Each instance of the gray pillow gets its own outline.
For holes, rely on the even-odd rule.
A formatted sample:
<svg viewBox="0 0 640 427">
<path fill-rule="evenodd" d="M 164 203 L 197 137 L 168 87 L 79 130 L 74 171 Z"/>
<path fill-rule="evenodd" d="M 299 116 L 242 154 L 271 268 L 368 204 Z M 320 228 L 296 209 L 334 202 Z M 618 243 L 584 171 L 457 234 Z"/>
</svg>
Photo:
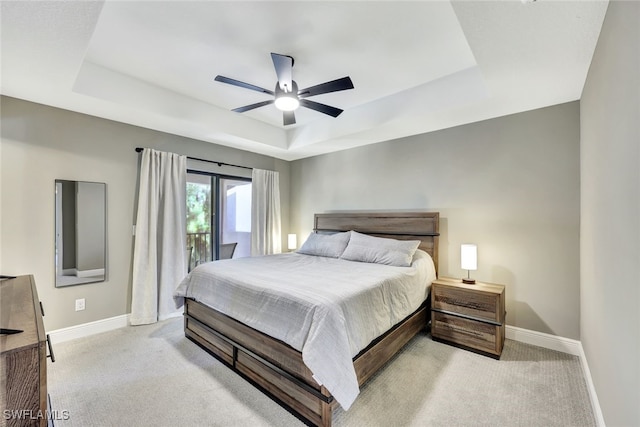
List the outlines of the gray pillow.
<svg viewBox="0 0 640 427">
<path fill-rule="evenodd" d="M 421 241 L 415 240 L 408 240 L 404 241 L 386 238 L 382 238 L 370 236 L 352 231 L 347 247 L 340 257 L 342 259 L 356 261 L 389 265 L 403 267 L 407 267 L 411 265 L 413 256 Z"/>
<path fill-rule="evenodd" d="M 332 234 L 318 234 L 312 232 L 304 243 L 297 252 L 303 254 L 328 257 L 337 258 L 341 256 L 348 244 L 350 236 L 350 232 L 344 232 Z"/>
</svg>

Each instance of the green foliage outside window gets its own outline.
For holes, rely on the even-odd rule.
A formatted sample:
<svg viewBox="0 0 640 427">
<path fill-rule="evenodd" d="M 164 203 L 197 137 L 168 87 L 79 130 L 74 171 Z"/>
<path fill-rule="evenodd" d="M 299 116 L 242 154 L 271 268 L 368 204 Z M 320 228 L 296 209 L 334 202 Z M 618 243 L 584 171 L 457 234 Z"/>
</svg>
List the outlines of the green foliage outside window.
<svg viewBox="0 0 640 427">
<path fill-rule="evenodd" d="M 211 197 L 210 185 L 195 183 L 187 182 L 187 233 L 199 233 L 210 232 L 211 204 L 210 195 Z"/>
</svg>

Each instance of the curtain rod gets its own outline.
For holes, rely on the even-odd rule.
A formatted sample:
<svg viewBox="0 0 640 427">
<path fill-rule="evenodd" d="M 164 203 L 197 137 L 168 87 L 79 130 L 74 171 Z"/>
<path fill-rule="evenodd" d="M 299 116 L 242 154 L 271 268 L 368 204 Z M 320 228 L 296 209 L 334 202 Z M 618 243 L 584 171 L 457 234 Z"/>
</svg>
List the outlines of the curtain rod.
<svg viewBox="0 0 640 427">
<path fill-rule="evenodd" d="M 248 166 L 236 165 L 223 162 L 210 160 L 206 159 L 198 158 L 187 156 L 188 159 L 192 160 L 199 161 L 216 164 L 220 167 L 224 165 L 225 166 L 227 166 L 241 168 L 252 170 L 254 168 Z M 144 148 L 138 147 L 136 147 L 135 150 L 138 153 L 142 152 Z"/>
</svg>

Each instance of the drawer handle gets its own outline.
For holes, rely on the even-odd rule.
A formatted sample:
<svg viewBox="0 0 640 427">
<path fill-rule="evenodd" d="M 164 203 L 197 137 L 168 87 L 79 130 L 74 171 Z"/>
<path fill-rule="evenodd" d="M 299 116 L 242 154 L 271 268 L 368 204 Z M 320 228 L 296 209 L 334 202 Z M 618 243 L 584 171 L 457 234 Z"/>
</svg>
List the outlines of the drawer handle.
<svg viewBox="0 0 640 427">
<path fill-rule="evenodd" d="M 40 309 L 41 309 L 41 313 L 44 318 L 45 315 L 43 305 L 41 301 L 39 301 Z"/>
<path fill-rule="evenodd" d="M 48 333 L 46 336 L 46 339 L 50 355 L 47 356 L 47 358 L 51 358 L 51 362 L 55 362 L 55 357 L 52 346 L 50 336 Z"/>
</svg>

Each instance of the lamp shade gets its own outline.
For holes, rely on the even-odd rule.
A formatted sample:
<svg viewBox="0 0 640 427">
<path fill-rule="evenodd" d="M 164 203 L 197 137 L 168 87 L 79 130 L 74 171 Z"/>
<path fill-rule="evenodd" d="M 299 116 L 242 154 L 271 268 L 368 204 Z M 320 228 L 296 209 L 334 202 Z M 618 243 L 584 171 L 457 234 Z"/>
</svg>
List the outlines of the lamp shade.
<svg viewBox="0 0 640 427">
<path fill-rule="evenodd" d="M 295 234 L 288 234 L 288 248 L 289 250 L 293 250 L 297 248 L 297 235 Z"/>
<path fill-rule="evenodd" d="M 474 244 L 461 244 L 461 268 L 465 270 L 477 270 L 477 246 Z"/>
</svg>

